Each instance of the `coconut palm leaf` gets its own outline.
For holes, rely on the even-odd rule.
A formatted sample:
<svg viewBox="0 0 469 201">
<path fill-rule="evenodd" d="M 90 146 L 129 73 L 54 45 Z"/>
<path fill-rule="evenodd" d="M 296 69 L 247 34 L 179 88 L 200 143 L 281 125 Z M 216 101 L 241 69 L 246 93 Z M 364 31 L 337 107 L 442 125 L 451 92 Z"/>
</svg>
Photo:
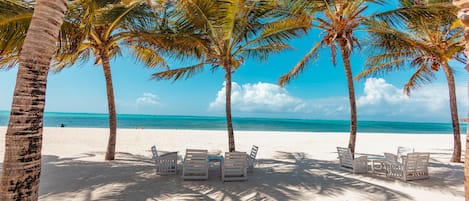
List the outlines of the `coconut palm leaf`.
<svg viewBox="0 0 469 201">
<path fill-rule="evenodd" d="M 279 86 L 284 86 L 289 83 L 292 79 L 296 78 L 303 72 L 306 67 L 310 62 L 311 61 L 317 58 L 318 54 L 318 51 L 325 45 L 321 42 L 317 43 L 316 43 L 314 47 L 296 64 L 294 68 L 291 69 L 288 73 L 281 76 L 278 82 Z"/>
<path fill-rule="evenodd" d="M 187 79 L 198 73 L 202 72 L 205 65 L 210 64 L 208 63 L 198 63 L 198 64 L 190 66 L 174 69 L 172 69 L 157 73 L 152 74 L 152 79 L 157 80 L 161 80 L 165 79 L 167 80 L 171 79 L 174 81 L 176 81 L 182 78 L 183 79 Z"/>
</svg>

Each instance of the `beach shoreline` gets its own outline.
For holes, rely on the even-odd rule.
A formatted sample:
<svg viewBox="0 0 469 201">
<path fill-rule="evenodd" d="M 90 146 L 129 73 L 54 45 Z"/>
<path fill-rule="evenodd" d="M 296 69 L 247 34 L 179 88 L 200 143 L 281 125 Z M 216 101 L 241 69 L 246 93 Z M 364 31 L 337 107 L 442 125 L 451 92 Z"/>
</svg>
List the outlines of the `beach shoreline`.
<svg viewBox="0 0 469 201">
<path fill-rule="evenodd" d="M 43 166 L 40 189 L 40 200 L 56 200 L 60 198 L 68 200 L 179 200 L 195 199 L 234 200 L 306 200 L 464 200 L 463 175 L 463 164 L 449 163 L 453 144 L 453 136 L 448 134 L 419 134 L 357 133 L 356 154 L 373 156 L 381 155 L 385 152 L 395 153 L 398 146 L 410 146 L 419 152 L 431 152 L 430 179 L 407 182 L 372 174 L 355 175 L 339 169 L 336 150 L 337 146 L 347 147 L 348 133 L 262 131 L 235 131 L 236 150 L 248 152 L 253 144 L 259 146 L 258 158 L 259 165 L 246 182 L 235 182 L 225 184 L 215 177 L 211 177 L 208 181 L 182 181 L 180 175 L 163 177 L 156 176 L 151 159 L 150 147 L 155 144 L 161 152 L 177 151 L 181 161 L 186 148 L 194 148 L 211 150 L 228 151 L 228 141 L 226 131 L 220 130 L 138 129 L 117 129 L 116 160 L 111 162 L 103 161 L 109 130 L 104 128 L 59 128 L 45 127 L 43 135 Z M 0 127 L 0 161 L 4 160 L 4 136 L 7 127 Z M 462 147 L 465 147 L 465 135 L 461 135 Z"/>
</svg>

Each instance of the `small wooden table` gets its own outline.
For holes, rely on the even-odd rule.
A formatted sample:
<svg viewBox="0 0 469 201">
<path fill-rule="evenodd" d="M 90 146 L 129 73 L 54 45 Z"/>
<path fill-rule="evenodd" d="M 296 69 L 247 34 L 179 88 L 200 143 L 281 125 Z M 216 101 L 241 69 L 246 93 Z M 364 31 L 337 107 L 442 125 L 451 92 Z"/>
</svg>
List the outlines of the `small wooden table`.
<svg viewBox="0 0 469 201">
<path fill-rule="evenodd" d="M 223 162 L 224 158 L 223 155 L 209 154 L 208 157 L 208 162 L 210 167 L 210 163 L 217 162 L 219 162 L 220 166 L 219 164 L 219 170 L 221 175 Z"/>
<path fill-rule="evenodd" d="M 377 163 L 381 165 L 381 169 L 383 169 L 383 164 L 386 159 L 385 157 L 378 156 L 374 157 L 367 157 L 367 159 L 370 163 L 371 161 L 371 169 L 373 174 L 375 171 L 375 164 Z"/>
</svg>

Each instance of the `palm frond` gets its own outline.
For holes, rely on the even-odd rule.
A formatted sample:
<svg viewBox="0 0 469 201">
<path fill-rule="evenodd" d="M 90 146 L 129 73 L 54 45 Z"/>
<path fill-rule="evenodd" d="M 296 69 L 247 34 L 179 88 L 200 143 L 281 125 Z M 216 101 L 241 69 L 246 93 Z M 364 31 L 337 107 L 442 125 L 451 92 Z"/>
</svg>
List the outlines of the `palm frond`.
<svg viewBox="0 0 469 201">
<path fill-rule="evenodd" d="M 207 63 L 200 63 L 195 65 L 186 67 L 169 70 L 152 74 L 152 79 L 159 81 L 160 80 L 168 80 L 173 79 L 171 80 L 176 81 L 182 78 L 187 79 L 198 73 L 202 73 L 203 68 Z"/>
<path fill-rule="evenodd" d="M 9 70 L 17 66 L 18 64 L 19 59 L 19 55 L 16 53 L 7 54 L 3 53 L 5 54 L 0 55 L 0 70 Z"/>
<path fill-rule="evenodd" d="M 286 74 L 282 75 L 279 79 L 278 83 L 280 86 L 284 86 L 289 83 L 292 79 L 296 78 L 305 68 L 310 62 L 312 60 L 316 58 L 317 57 L 317 53 L 319 49 L 323 44 L 322 42 L 318 42 L 300 61 Z"/>
<path fill-rule="evenodd" d="M 272 43 L 264 45 L 254 47 L 252 48 L 247 48 L 243 49 L 243 55 L 245 55 L 249 58 L 253 58 L 257 59 L 261 61 L 267 61 L 269 55 L 273 53 L 277 53 L 283 51 L 281 50 L 289 49 L 293 49 L 293 47 L 287 44 L 283 43 Z"/>
<path fill-rule="evenodd" d="M 420 65 L 417 69 L 413 74 L 409 80 L 404 86 L 404 92 L 408 95 L 410 95 L 411 91 L 416 89 L 422 86 L 423 85 L 431 83 L 435 78 L 434 72 L 429 68 L 425 65 Z"/>
<path fill-rule="evenodd" d="M 147 47 L 140 45 L 128 45 L 131 49 L 137 61 L 142 62 L 149 68 L 152 68 L 158 66 L 165 67 L 169 66 L 168 65 L 165 60 L 159 53 L 156 48 Z"/>
<path fill-rule="evenodd" d="M 222 15 L 221 23 L 221 27 L 223 34 L 223 40 L 231 40 L 233 35 L 234 30 L 235 28 L 236 16 L 240 11 L 240 7 L 244 5 L 240 5 L 242 0 L 221 0 L 219 1 L 218 2 L 220 11 L 224 13 L 224 15 Z"/>
<path fill-rule="evenodd" d="M 33 7 L 30 3 L 26 2 L 16 1 L 0 1 L 0 60 L 4 60 L 0 62 L 0 68 L 6 69 L 10 69 L 15 66 L 17 62 L 12 60 L 20 53 L 32 16 L 33 11 Z"/>
<path fill-rule="evenodd" d="M 388 11 L 379 13 L 371 16 L 372 19 L 383 21 L 387 23 L 392 26 L 401 27 L 406 26 L 406 23 L 413 20 L 416 17 L 432 18 L 453 13 L 456 11 L 456 7 L 450 3 L 431 3 L 423 5 L 418 5 L 407 3 L 405 3 L 398 8 L 393 10 Z"/>
</svg>

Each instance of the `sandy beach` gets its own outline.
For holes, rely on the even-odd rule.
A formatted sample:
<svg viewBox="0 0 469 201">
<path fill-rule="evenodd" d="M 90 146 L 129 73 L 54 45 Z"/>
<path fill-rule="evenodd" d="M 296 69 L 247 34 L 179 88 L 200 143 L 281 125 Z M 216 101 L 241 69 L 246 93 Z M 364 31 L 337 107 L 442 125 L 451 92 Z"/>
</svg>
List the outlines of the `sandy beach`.
<svg viewBox="0 0 469 201">
<path fill-rule="evenodd" d="M 40 188 L 40 200 L 45 201 L 67 200 L 74 201 L 101 200 L 134 200 L 138 201 L 157 200 L 334 200 L 447 200 L 455 201 L 464 200 L 463 177 L 463 164 L 449 163 L 453 144 L 452 135 L 444 134 L 394 134 L 360 133 L 357 138 L 356 151 L 359 155 L 375 156 L 388 152 L 395 153 L 398 146 L 414 147 L 415 151 L 431 152 L 430 169 L 430 178 L 425 180 L 407 181 L 387 178 L 382 174 L 353 174 L 339 168 L 336 147 L 348 145 L 348 133 L 311 133 L 289 132 L 235 131 L 236 150 L 248 152 L 253 144 L 259 146 L 258 165 L 245 182 L 221 182 L 219 169 L 215 166 L 210 168 L 208 181 L 182 181 L 180 172 L 174 176 L 159 176 L 155 174 L 155 167 L 151 159 L 150 147 L 155 144 L 161 152 L 178 151 L 181 162 L 186 148 L 192 148 L 227 151 L 227 131 L 129 129 L 118 129 L 116 161 L 103 161 L 109 129 L 87 128 L 44 128 L 43 163 Z M 5 127 L 0 127 L 0 161 L 3 161 Z"/>
</svg>

